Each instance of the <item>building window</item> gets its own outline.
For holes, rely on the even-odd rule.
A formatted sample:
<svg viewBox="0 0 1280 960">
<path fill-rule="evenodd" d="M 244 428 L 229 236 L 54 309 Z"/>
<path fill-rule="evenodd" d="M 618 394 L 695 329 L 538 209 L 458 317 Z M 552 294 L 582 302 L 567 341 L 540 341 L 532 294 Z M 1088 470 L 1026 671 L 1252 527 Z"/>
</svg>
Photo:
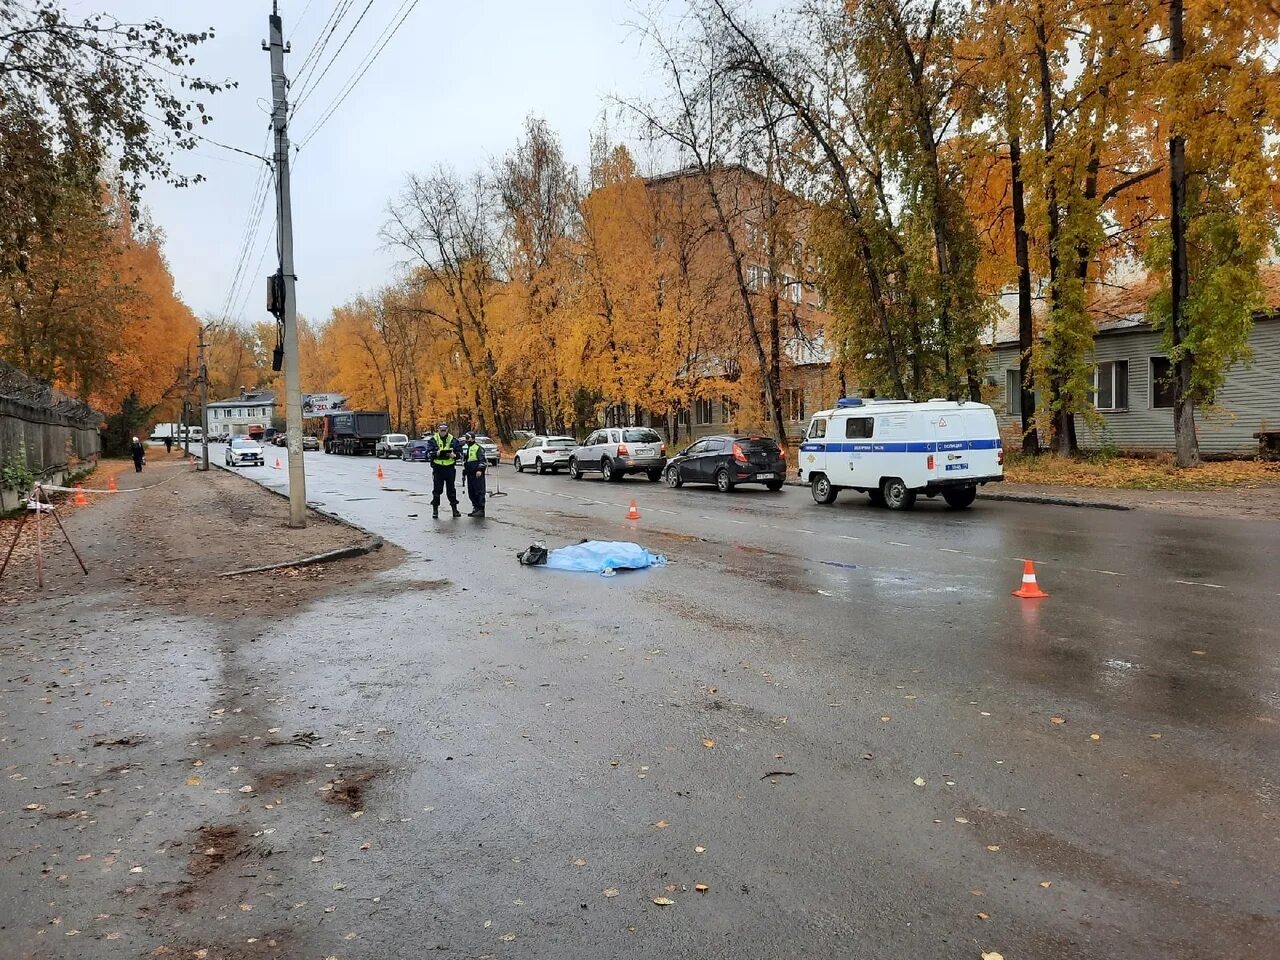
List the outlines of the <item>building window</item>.
<svg viewBox="0 0 1280 960">
<path fill-rule="evenodd" d="M 802 422 L 806 418 L 805 399 L 805 391 L 801 388 L 787 388 L 784 393 L 784 410 L 787 421 Z"/>
<path fill-rule="evenodd" d="M 699 425 L 707 425 L 712 423 L 713 413 L 712 409 L 713 405 L 711 400 L 699 398 L 694 402 L 695 422 Z"/>
<path fill-rule="evenodd" d="M 747 271 L 746 277 L 748 289 L 753 292 L 759 292 L 767 286 L 768 280 L 768 272 L 766 268 L 758 265 L 749 265 Z"/>
<path fill-rule="evenodd" d="M 1097 364 L 1094 373 L 1095 408 L 1099 410 L 1112 411 L 1126 410 L 1128 406 L 1128 360 L 1117 360 Z"/>
<path fill-rule="evenodd" d="M 873 436 L 874 428 L 874 419 L 870 417 L 851 417 L 846 420 L 845 438 L 856 439 L 868 439 Z"/>
<path fill-rule="evenodd" d="M 788 275 L 782 275 L 780 283 L 780 294 L 781 298 L 795 304 L 801 303 L 803 292 L 802 287 L 797 279 Z"/>
<path fill-rule="evenodd" d="M 725 424 L 729 424 L 736 418 L 737 412 L 736 405 L 727 397 L 721 397 L 721 422 Z"/>
<path fill-rule="evenodd" d="M 1020 369 L 1007 369 L 1006 374 L 1006 410 L 1008 415 L 1021 417 L 1022 413 Z"/>
<path fill-rule="evenodd" d="M 1165 357 L 1150 357 L 1151 388 L 1151 407 L 1157 409 L 1170 409 L 1175 406 L 1177 395 L 1177 389 L 1174 380 L 1174 371 L 1170 360 Z"/>
</svg>

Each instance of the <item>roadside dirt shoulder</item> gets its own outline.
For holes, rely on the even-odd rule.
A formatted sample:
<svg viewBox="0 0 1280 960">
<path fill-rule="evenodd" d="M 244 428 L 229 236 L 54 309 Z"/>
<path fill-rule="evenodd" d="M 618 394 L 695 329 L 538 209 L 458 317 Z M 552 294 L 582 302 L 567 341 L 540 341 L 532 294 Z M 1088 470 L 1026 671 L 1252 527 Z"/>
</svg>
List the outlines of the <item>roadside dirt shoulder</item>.
<svg viewBox="0 0 1280 960">
<path fill-rule="evenodd" d="M 395 565 L 404 555 L 398 547 L 387 545 L 368 555 L 315 566 L 226 578 L 217 575 L 244 567 L 286 562 L 367 541 L 362 532 L 312 513 L 304 530 L 289 529 L 287 502 L 245 479 L 217 469 L 202 474 L 178 459 L 147 466 L 143 473 L 117 473 L 119 493 L 92 493 L 97 475 L 89 482 L 89 505 L 76 508 L 70 496 L 58 503 L 57 512 L 90 572 L 84 576 L 56 523 L 49 515 L 41 519 L 40 539 L 46 590 L 39 592 L 36 580 L 37 531 L 34 515 L 28 517 L 4 579 L 0 581 L 0 604 L 26 604 L 41 597 L 89 591 L 118 591 L 144 604 L 182 612 L 207 613 L 230 607 L 261 606 L 292 608 Z M 0 554 L 9 548 L 19 519 L 0 520 Z"/>
</svg>

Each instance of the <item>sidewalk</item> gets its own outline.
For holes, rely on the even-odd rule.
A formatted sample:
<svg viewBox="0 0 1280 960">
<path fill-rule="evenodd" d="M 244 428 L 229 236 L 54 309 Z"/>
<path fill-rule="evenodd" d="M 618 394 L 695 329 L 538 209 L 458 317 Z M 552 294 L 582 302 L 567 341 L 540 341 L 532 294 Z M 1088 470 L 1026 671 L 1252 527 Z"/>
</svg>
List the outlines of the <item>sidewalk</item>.
<svg viewBox="0 0 1280 960">
<path fill-rule="evenodd" d="M 1280 520 L 1280 486 L 1246 487 L 1222 487 L 1191 491 L 1175 490 L 1142 490 L 1047 484 L 1006 483 L 985 486 L 980 494 L 982 498 L 1065 504 L 1076 506 L 1152 510 L 1187 516 Z"/>
</svg>

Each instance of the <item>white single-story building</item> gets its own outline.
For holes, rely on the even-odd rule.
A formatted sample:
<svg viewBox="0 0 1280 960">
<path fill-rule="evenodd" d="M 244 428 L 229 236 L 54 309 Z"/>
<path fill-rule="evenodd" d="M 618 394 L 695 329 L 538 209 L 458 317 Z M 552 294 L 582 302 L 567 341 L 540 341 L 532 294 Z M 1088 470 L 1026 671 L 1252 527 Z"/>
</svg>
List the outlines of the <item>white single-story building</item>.
<svg viewBox="0 0 1280 960">
<path fill-rule="evenodd" d="M 229 434 L 233 436 L 247 435 L 252 425 L 265 429 L 270 427 L 275 413 L 276 401 L 274 394 L 268 391 L 247 391 L 242 389 L 240 397 L 210 402 L 207 406 L 208 416 L 208 427 L 211 437 Z"/>
</svg>

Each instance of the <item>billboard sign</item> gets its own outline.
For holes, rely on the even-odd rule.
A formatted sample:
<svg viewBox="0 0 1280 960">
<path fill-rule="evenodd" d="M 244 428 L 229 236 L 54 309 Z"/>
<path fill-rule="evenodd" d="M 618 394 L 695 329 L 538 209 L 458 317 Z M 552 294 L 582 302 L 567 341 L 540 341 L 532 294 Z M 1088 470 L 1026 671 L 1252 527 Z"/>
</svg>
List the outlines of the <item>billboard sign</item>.
<svg viewBox="0 0 1280 960">
<path fill-rule="evenodd" d="M 347 397 L 338 394 L 325 393 L 321 394 L 302 394 L 302 416 L 307 417 L 319 416 L 345 407 Z"/>
</svg>

